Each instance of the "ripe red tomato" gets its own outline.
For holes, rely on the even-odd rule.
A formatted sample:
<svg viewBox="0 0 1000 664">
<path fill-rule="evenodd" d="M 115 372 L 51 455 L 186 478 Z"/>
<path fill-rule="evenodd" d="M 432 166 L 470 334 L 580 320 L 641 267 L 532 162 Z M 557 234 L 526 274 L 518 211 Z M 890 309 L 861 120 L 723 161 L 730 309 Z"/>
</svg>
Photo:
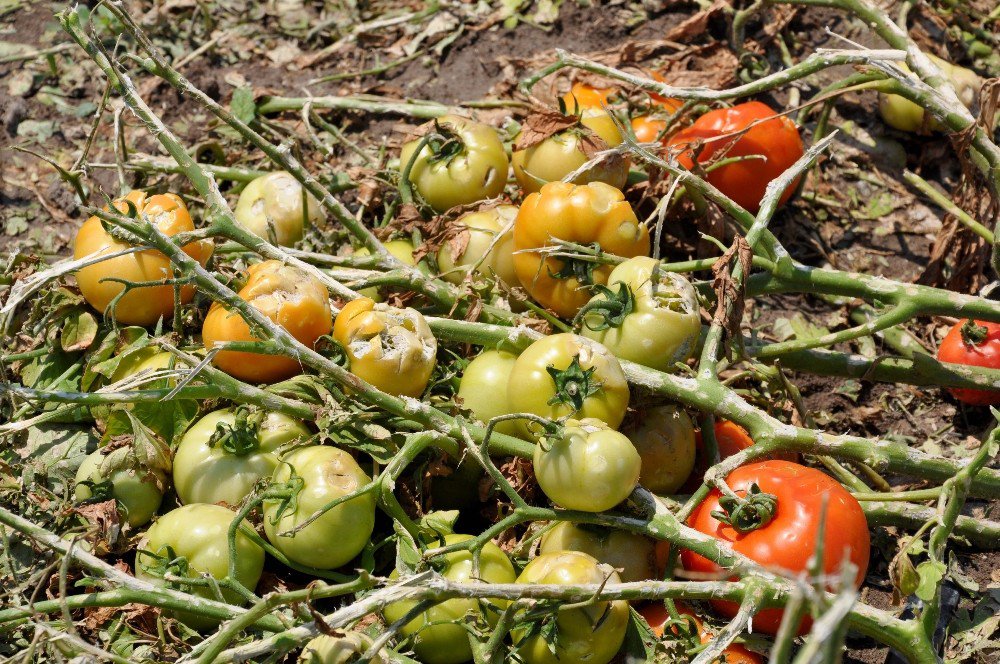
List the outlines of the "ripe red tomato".
<svg viewBox="0 0 1000 664">
<path fill-rule="evenodd" d="M 746 465 L 734 471 L 725 479 L 730 488 L 740 496 L 746 495 L 753 484 L 757 484 L 762 492 L 775 496 L 777 500 L 773 518 L 758 529 L 742 533 L 716 519 L 712 512 L 722 511 L 719 491 L 714 489 L 692 513 L 687 525 L 731 545 L 734 550 L 769 568 L 797 573 L 806 571 L 817 548 L 818 531 L 825 500 L 826 516 L 822 548 L 824 573 L 835 578 L 846 560 L 857 567 L 855 586 L 859 588 L 867 572 L 870 550 L 870 537 L 864 512 L 856 499 L 840 484 L 820 471 L 787 461 L 773 460 Z M 724 572 L 717 564 L 689 550 L 682 550 L 681 559 L 685 569 L 702 574 L 720 575 Z M 775 634 L 780 627 L 782 609 L 767 609 L 759 612 L 753 618 L 754 631 Z M 738 604 L 717 600 L 711 603 L 719 613 L 730 618 L 738 612 Z M 799 634 L 807 632 L 811 622 L 807 617 L 800 625 Z"/>
<path fill-rule="evenodd" d="M 803 155 L 803 144 L 795 124 L 785 116 L 776 116 L 776 112 L 764 103 L 754 101 L 712 111 L 702 116 L 691 125 L 670 138 L 667 144 L 678 152 L 678 164 L 689 169 L 693 167 L 695 143 L 705 141 L 703 148 L 698 156 L 698 163 L 704 164 L 715 159 L 724 159 L 762 154 L 766 159 L 744 159 L 710 170 L 707 180 L 741 206 L 752 212 L 757 212 L 767 185 Z M 797 179 L 783 194 L 780 203 L 785 203 L 791 196 L 798 183 Z M 723 139 L 711 140 L 739 132 L 749 127 L 746 132 Z"/>
<path fill-rule="evenodd" d="M 942 362 L 992 368 L 1000 368 L 1000 324 L 982 321 L 967 320 L 952 327 L 943 340 L 938 350 L 938 359 Z M 949 390 L 955 398 L 970 405 L 983 405 L 1000 404 L 1000 391 L 954 388 Z"/>
<path fill-rule="evenodd" d="M 664 635 L 666 624 L 671 617 L 663 602 L 655 601 L 640 607 L 638 611 L 646 621 L 655 635 L 660 638 Z M 734 644 L 727 647 L 722 654 L 722 658 L 714 660 L 717 664 L 724 662 L 728 664 L 760 664 L 762 660 L 759 655 L 749 650 L 741 644 Z M 701 645 L 709 643 L 715 638 L 715 633 L 710 628 L 706 627 L 704 623 L 691 608 L 679 601 L 675 601 L 675 606 L 679 614 L 689 617 L 694 622 Z M 676 633 L 676 629 L 671 630 Z"/>
</svg>

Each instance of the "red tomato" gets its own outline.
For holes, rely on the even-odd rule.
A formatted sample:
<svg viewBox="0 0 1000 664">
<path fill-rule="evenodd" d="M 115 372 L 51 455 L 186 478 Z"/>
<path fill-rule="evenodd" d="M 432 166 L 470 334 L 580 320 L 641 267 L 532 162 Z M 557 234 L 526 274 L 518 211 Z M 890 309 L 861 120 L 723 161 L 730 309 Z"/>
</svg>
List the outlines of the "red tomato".
<svg viewBox="0 0 1000 664">
<path fill-rule="evenodd" d="M 637 610 L 647 622 L 655 635 L 662 638 L 665 630 L 665 625 L 671 617 L 664 603 L 657 601 L 643 606 Z M 715 660 L 716 664 L 723 661 L 727 664 L 760 664 L 762 660 L 758 654 L 754 653 L 741 644 L 732 644 L 723 651 L 723 658 Z M 694 621 L 701 644 L 706 644 L 712 641 L 715 635 L 696 614 L 692 609 L 679 601 L 675 601 L 675 606 L 681 615 L 690 617 Z"/>
<path fill-rule="evenodd" d="M 938 350 L 938 359 L 942 362 L 992 368 L 1000 368 L 1000 324 L 982 321 L 967 320 L 952 327 L 943 340 Z M 955 398 L 970 405 L 985 405 L 1000 404 L 1000 391 L 980 390 L 965 388 L 954 388 L 949 390 Z"/>
<path fill-rule="evenodd" d="M 824 573 L 835 577 L 846 560 L 858 567 L 854 585 L 859 588 L 867 572 L 870 550 L 870 537 L 864 512 L 856 499 L 837 482 L 820 471 L 787 461 L 773 460 L 746 465 L 733 471 L 725 481 L 737 495 L 745 496 L 754 483 L 763 491 L 777 498 L 773 519 L 757 529 L 742 533 L 716 519 L 711 512 L 721 511 L 719 490 L 713 490 L 689 517 L 688 526 L 731 545 L 733 550 L 772 570 L 795 573 L 805 572 L 816 549 L 821 514 L 826 500 L 826 521 L 822 545 Z M 681 559 L 685 569 L 702 574 L 723 576 L 723 570 L 715 563 L 689 550 L 682 550 Z M 772 634 L 777 633 L 782 617 L 782 609 L 767 609 L 757 613 L 753 619 L 754 630 Z M 711 603 L 719 613 L 730 618 L 738 612 L 738 604 L 717 600 Z M 811 622 L 807 617 L 800 625 L 799 634 L 807 632 Z"/>
<path fill-rule="evenodd" d="M 720 461 L 736 454 L 752 446 L 754 442 L 747 431 L 740 426 L 727 420 L 716 420 L 714 426 L 715 435 Z M 695 432 L 695 443 L 697 454 L 694 468 L 689 478 L 681 488 L 680 493 L 693 493 L 700 485 L 709 466 L 703 447 L 702 432 L 699 430 Z M 768 455 L 767 459 L 776 459 L 794 462 L 799 461 L 799 455 L 794 453 Z"/>
<path fill-rule="evenodd" d="M 764 103 L 754 101 L 707 113 L 669 139 L 668 146 L 678 150 L 678 164 L 689 169 L 693 167 L 693 148 L 698 141 L 706 141 L 697 161 L 702 164 L 714 160 L 762 154 L 767 159 L 746 159 L 716 168 L 708 173 L 708 181 L 741 206 L 752 212 L 757 212 L 767 184 L 786 170 L 803 155 L 803 144 L 795 124 L 785 116 L 776 116 L 776 112 Z M 780 203 L 784 203 L 790 198 L 798 183 L 797 179 L 783 194 Z M 709 140 L 743 131 L 754 122 L 762 120 L 744 133 L 717 140 Z"/>
</svg>

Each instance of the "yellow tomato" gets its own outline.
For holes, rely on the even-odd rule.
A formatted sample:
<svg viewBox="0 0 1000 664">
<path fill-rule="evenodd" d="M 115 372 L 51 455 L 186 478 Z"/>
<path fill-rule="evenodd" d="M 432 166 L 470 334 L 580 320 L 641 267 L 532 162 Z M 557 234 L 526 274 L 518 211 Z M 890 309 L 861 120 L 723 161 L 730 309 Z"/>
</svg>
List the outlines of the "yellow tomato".
<svg viewBox="0 0 1000 664">
<path fill-rule="evenodd" d="M 324 219 L 324 214 L 319 202 L 304 190 L 301 184 L 289 173 L 281 171 L 259 177 L 250 182 L 241 193 L 234 211 L 235 220 L 252 233 L 272 243 L 289 247 L 302 238 L 306 224 L 316 224 Z"/>
<path fill-rule="evenodd" d="M 519 284 L 514 266 L 512 224 L 519 208 L 512 205 L 501 205 L 490 209 L 471 213 L 457 219 L 454 224 L 465 229 L 455 239 L 444 244 L 437 254 L 438 266 L 444 279 L 459 285 L 470 271 L 498 279 L 508 286 L 515 286 Z"/>
</svg>

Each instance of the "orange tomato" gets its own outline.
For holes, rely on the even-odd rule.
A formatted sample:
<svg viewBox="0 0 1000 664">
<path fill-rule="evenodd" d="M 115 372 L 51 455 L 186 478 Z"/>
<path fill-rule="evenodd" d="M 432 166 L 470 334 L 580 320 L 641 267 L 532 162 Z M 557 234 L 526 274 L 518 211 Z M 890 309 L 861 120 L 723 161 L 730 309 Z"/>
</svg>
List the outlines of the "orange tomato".
<svg viewBox="0 0 1000 664">
<path fill-rule="evenodd" d="M 666 126 L 666 120 L 647 115 L 641 115 L 631 119 L 631 126 L 638 142 L 643 143 L 655 142 Z"/>
<path fill-rule="evenodd" d="M 650 92 L 649 95 L 651 100 L 657 105 L 662 107 L 669 113 L 674 113 L 683 106 L 683 100 L 665 97 L 659 94 Z M 662 83 L 668 83 L 667 79 L 661 74 L 655 71 L 648 71 L 647 75 L 656 81 Z"/>
<path fill-rule="evenodd" d="M 161 252 L 150 249 L 116 257 L 81 268 L 76 275 L 79 287 L 84 297 L 91 306 L 100 311 L 105 312 L 111 303 L 125 288 L 125 284 L 108 278 L 118 278 L 137 283 L 166 280 L 174 277 L 169 258 Z M 131 202 L 141 218 L 147 220 L 168 236 L 195 230 L 189 212 L 181 198 L 174 194 L 149 195 L 145 192 L 136 190 L 112 204 L 120 213 L 127 214 Z M 162 317 L 170 317 L 174 308 L 174 289 L 172 285 L 156 285 L 133 288 L 119 298 L 113 310 L 106 312 L 120 323 L 145 326 L 153 324 Z M 79 229 L 74 242 L 74 258 L 108 255 L 128 249 L 131 245 L 116 239 L 107 232 L 98 217 L 92 216 Z M 206 240 L 189 243 L 183 247 L 183 251 L 204 265 L 212 254 L 212 243 Z M 194 296 L 195 286 L 188 285 L 181 288 L 181 303 L 189 303 Z"/>
<path fill-rule="evenodd" d="M 716 419 L 714 426 L 714 430 L 720 461 L 736 454 L 752 446 L 754 442 L 747 431 L 737 424 L 730 421 Z M 688 480 L 681 489 L 681 493 L 693 493 L 700 485 L 709 466 L 704 450 L 701 430 L 696 430 L 695 435 L 695 445 L 698 452 L 696 457 L 695 466 Z M 801 458 L 795 453 L 779 453 L 769 455 L 760 460 L 773 459 L 797 462 Z"/>
<path fill-rule="evenodd" d="M 269 260 L 249 267 L 247 284 L 238 292 L 240 297 L 287 331 L 302 344 L 312 347 L 320 336 L 329 334 L 332 328 L 332 318 L 327 291 L 321 282 L 299 269 L 276 260 Z M 244 381 L 269 383 L 288 378 L 301 372 L 299 361 L 287 356 L 224 350 L 215 355 L 214 364 L 227 373 Z M 209 349 L 226 342 L 257 341 L 241 316 L 214 302 L 203 324 L 202 334 L 205 347 Z"/>
<path fill-rule="evenodd" d="M 664 603 L 656 601 L 643 606 L 637 610 L 647 622 L 655 635 L 662 638 L 664 634 L 666 623 L 670 620 L 670 615 Z M 714 661 L 718 663 L 723 662 L 727 664 L 759 664 L 763 661 L 760 656 L 740 644 L 734 644 L 727 647 L 723 652 L 723 658 Z M 715 634 L 711 629 L 706 627 L 704 623 L 691 608 L 679 601 L 675 601 L 675 606 L 679 614 L 689 617 L 694 623 L 701 643 L 706 644 L 714 640 Z M 672 630 L 676 635 L 676 629 Z"/>
<path fill-rule="evenodd" d="M 574 82 L 570 91 L 564 94 L 562 98 L 567 113 L 572 114 L 586 108 L 597 108 L 608 105 L 610 97 L 614 96 L 619 91 L 615 88 L 600 88 L 581 82 Z"/>
</svg>

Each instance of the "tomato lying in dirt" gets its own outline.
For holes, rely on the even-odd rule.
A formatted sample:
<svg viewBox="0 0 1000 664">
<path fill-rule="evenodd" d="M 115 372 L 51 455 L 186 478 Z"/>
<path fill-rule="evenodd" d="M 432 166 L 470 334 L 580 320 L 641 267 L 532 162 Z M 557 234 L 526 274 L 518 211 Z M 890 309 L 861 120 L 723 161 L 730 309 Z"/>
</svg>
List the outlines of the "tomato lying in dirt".
<svg viewBox="0 0 1000 664">
<path fill-rule="evenodd" d="M 338 315 L 334 327 L 334 337 L 344 347 L 350 362 L 349 368 L 352 373 L 384 392 L 398 396 L 419 397 L 426 388 L 436 363 L 437 343 L 422 314 L 411 308 L 402 309 L 383 304 L 377 304 L 369 298 L 359 298 L 346 304 Z"/>
<path fill-rule="evenodd" d="M 310 640 L 303 649 L 298 659 L 298 664 L 350 664 L 355 661 L 372 646 L 373 642 L 371 638 L 362 632 L 354 631 L 349 631 L 340 636 L 321 635 Z M 382 651 L 371 660 L 377 664 L 382 664 L 388 661 Z"/>
<path fill-rule="evenodd" d="M 581 185 L 553 181 L 525 199 L 520 208 L 514 226 L 514 265 L 519 281 L 536 301 L 564 317 L 573 317 L 591 297 L 590 287 L 595 284 L 605 284 L 612 271 L 612 267 L 584 260 L 563 259 L 546 256 L 542 250 L 552 246 L 554 239 L 595 247 L 605 252 L 628 258 L 648 255 L 650 247 L 649 232 L 637 217 L 619 189 L 598 182 Z"/>
<path fill-rule="evenodd" d="M 438 266 L 443 279 L 459 285 L 471 272 L 499 280 L 509 287 L 520 285 L 514 268 L 512 227 L 519 208 L 512 205 L 501 205 L 496 207 L 464 215 L 454 222 L 455 226 L 462 229 L 454 238 L 442 245 L 437 255 Z"/>
<path fill-rule="evenodd" d="M 678 164 L 688 169 L 693 168 L 695 146 L 704 141 L 704 146 L 697 158 L 699 163 L 711 168 L 710 161 L 760 155 L 765 159 L 752 157 L 714 168 L 707 174 L 707 180 L 739 205 L 754 213 L 758 211 L 768 183 L 783 173 L 804 154 L 803 144 L 795 124 L 785 116 L 777 116 L 775 111 L 764 103 L 753 101 L 727 108 L 710 111 L 669 139 L 668 146 L 676 151 Z M 785 203 L 792 195 L 798 184 L 798 179 L 783 192 L 780 203 Z"/>
<path fill-rule="evenodd" d="M 168 485 L 165 475 L 159 469 L 144 469 L 104 467 L 107 458 L 100 449 L 86 456 L 76 474 L 75 500 L 80 501 L 114 498 L 124 515 L 124 521 L 134 528 L 143 525 L 149 521 L 159 508 L 165 491 Z"/>
<path fill-rule="evenodd" d="M 519 655 L 526 664 L 606 664 L 614 658 L 623 643 L 629 616 L 628 601 L 616 600 L 609 602 L 597 602 L 575 608 L 560 608 L 555 617 L 558 639 L 552 644 L 541 634 L 523 628 L 512 631 L 513 641 Z M 574 551 L 541 554 L 527 564 L 516 583 L 570 585 L 614 583 L 620 582 L 619 574 L 599 564 L 594 558 L 584 553 Z M 550 615 L 544 620 L 554 620 Z"/>
<path fill-rule="evenodd" d="M 535 477 L 546 496 L 555 503 L 567 509 L 591 512 L 599 512 L 611 509 L 627 498 L 638 484 L 641 467 L 641 458 L 627 437 L 596 419 L 588 418 L 580 420 L 568 419 L 557 433 L 543 436 L 534 447 L 533 462 Z"/>
<path fill-rule="evenodd" d="M 307 226 L 321 222 L 325 217 L 320 204 L 290 173 L 279 171 L 256 178 L 249 183 L 241 193 L 234 211 L 235 221 L 249 231 L 273 244 L 291 246 L 301 239 Z"/>
<path fill-rule="evenodd" d="M 730 513 L 736 526 L 723 523 L 712 513 L 725 512 L 718 489 L 713 491 L 690 515 L 688 526 L 731 545 L 733 549 L 766 567 L 797 573 L 806 572 L 819 543 L 823 556 L 823 571 L 832 578 L 837 578 L 844 563 L 849 561 L 856 568 L 855 587 L 860 587 L 867 571 L 870 552 L 870 538 L 865 514 L 857 500 L 840 484 L 820 471 L 787 461 L 772 460 L 744 466 L 733 471 L 726 479 L 728 486 L 741 498 L 749 495 L 754 484 L 763 492 L 750 499 L 757 504 L 767 504 L 766 493 L 776 498 L 772 519 L 752 530 L 748 519 Z M 724 571 L 716 563 L 685 549 L 680 556 L 685 569 L 700 574 L 724 576 Z M 774 635 L 780 626 L 782 609 L 766 609 L 753 616 L 754 629 Z M 712 602 L 713 608 L 730 619 L 738 610 L 738 604 L 719 600 Z M 823 542 L 818 543 L 819 527 L 824 507 L 826 514 Z M 808 630 L 811 621 L 806 617 L 800 626 L 800 634 Z M 742 510 L 743 517 L 750 517 L 753 510 Z"/>
<path fill-rule="evenodd" d="M 565 551 L 578 551 L 590 555 L 600 562 L 609 565 L 617 570 L 623 582 L 634 582 L 658 578 L 659 574 L 659 562 L 653 540 L 638 534 L 616 529 L 586 524 L 576 524 L 564 521 L 558 523 L 546 532 L 541 538 L 539 552 L 543 554 Z"/>
<path fill-rule="evenodd" d="M 502 143 L 493 127 L 456 116 L 445 116 L 435 122 L 435 131 L 443 136 L 444 140 L 432 140 L 425 145 L 414 161 L 408 177 L 424 200 L 439 213 L 451 208 L 498 196 L 503 190 L 507 180 L 509 162 Z M 417 139 L 404 145 L 400 157 L 401 174 L 413 157 L 421 140 Z"/>
<path fill-rule="evenodd" d="M 277 449 L 294 440 L 307 438 L 312 434 L 301 422 L 281 413 L 249 412 L 245 410 L 224 409 L 207 414 L 196 422 L 185 432 L 175 452 L 173 462 L 173 480 L 178 496 L 183 503 L 225 503 L 235 507 L 249 494 L 256 482 L 263 478 L 270 478 L 278 464 Z"/>
<path fill-rule="evenodd" d="M 436 604 L 416 617 L 401 629 L 401 634 L 413 638 L 413 648 L 419 660 L 425 664 L 457 664 L 473 660 L 472 652 L 464 622 L 472 612 L 483 615 L 490 624 L 495 624 L 507 602 L 487 600 L 491 607 L 484 612 L 477 599 L 453 598 Z M 509 558 L 499 547 L 490 542 L 484 545 L 480 553 L 478 574 L 474 575 L 472 553 L 468 551 L 456 551 L 440 557 L 441 566 L 438 570 L 445 579 L 458 583 L 467 583 L 475 580 L 488 583 L 513 583 L 517 575 Z M 386 606 L 383 612 L 386 623 L 391 623 L 401 619 L 418 604 L 414 601 L 401 601 Z M 473 539 L 470 535 L 450 534 L 443 539 L 446 546 Z M 398 578 L 398 572 L 394 571 L 391 577 Z"/>
<path fill-rule="evenodd" d="M 517 356 L 509 352 L 492 350 L 482 352 L 471 361 L 462 374 L 457 395 L 463 401 L 462 406 L 470 410 L 476 418 L 485 424 L 492 418 L 514 412 L 511 408 L 508 396 L 508 387 L 511 375 L 516 364 Z M 514 419 L 498 422 L 494 429 L 498 432 L 516 436 L 522 435 L 522 430 Z"/>
<path fill-rule="evenodd" d="M 662 638 L 671 616 L 664 603 L 656 601 L 643 605 L 638 611 L 646 621 L 656 636 Z M 734 644 L 727 647 L 723 652 L 723 658 L 714 660 L 714 664 L 758 664 L 762 661 L 761 656 L 749 650 L 741 644 Z M 693 622 L 700 644 L 708 644 L 717 636 L 692 609 L 683 603 L 675 601 L 675 607 L 682 618 Z M 679 633 L 676 623 L 672 623 L 671 631 L 675 634 Z"/>
<path fill-rule="evenodd" d="M 368 543 L 374 528 L 375 496 L 370 492 L 354 497 L 329 509 L 314 521 L 291 534 L 281 534 L 300 526 L 330 502 L 352 494 L 372 481 L 348 452 L 329 446 L 313 445 L 294 450 L 283 456 L 272 478 L 272 485 L 289 482 L 293 472 L 302 485 L 291 501 L 268 500 L 263 503 L 264 527 L 268 540 L 294 563 L 320 569 L 330 569 L 342 566 L 357 556 Z"/>
<path fill-rule="evenodd" d="M 1000 324 L 991 322 L 967 320 L 952 327 L 940 344 L 937 356 L 941 362 L 990 368 L 1000 368 Z M 987 405 L 1000 404 L 1000 391 L 980 390 L 969 388 L 953 388 L 949 390 L 956 399 L 971 405 Z"/>
<path fill-rule="evenodd" d="M 332 328 L 332 317 L 327 291 L 321 282 L 299 269 L 276 260 L 268 260 L 249 267 L 247 282 L 239 292 L 239 296 L 310 349 L 321 336 L 328 334 Z M 214 363 L 225 372 L 242 380 L 258 383 L 279 381 L 300 373 L 302 368 L 298 361 L 286 356 L 224 350 L 214 356 Z M 204 322 L 202 333 L 206 349 L 228 342 L 259 341 L 251 333 L 250 328 L 240 315 L 214 302 Z"/>
<path fill-rule="evenodd" d="M 694 424 L 682 408 L 674 405 L 663 405 L 646 409 L 640 409 L 623 432 L 634 445 L 641 459 L 640 484 L 651 492 L 662 495 L 675 493 L 689 477 L 695 463 L 695 447 Z"/>
<path fill-rule="evenodd" d="M 84 297 L 92 307 L 111 316 L 121 324 L 149 326 L 161 318 L 169 319 L 173 315 L 175 300 L 173 285 L 156 285 L 134 288 L 120 297 L 113 310 L 108 310 L 109 305 L 126 288 L 123 283 L 108 279 L 121 279 L 136 283 L 161 281 L 175 277 L 168 257 L 159 251 L 148 249 L 143 251 L 126 254 L 81 268 L 76 274 L 78 285 Z M 167 236 L 193 231 L 194 226 L 187 208 L 179 196 L 172 194 L 152 195 L 136 190 L 114 202 L 114 207 L 123 214 L 129 214 L 129 202 L 140 217 L 154 225 Z M 116 239 L 107 232 L 98 217 L 92 216 L 80 227 L 74 242 L 74 259 L 112 254 L 128 249 L 131 245 Z M 183 246 L 184 252 L 204 265 L 212 254 L 212 243 L 208 241 L 196 241 Z M 194 296 L 195 288 L 189 284 L 181 288 L 181 303 L 189 303 Z"/>
<path fill-rule="evenodd" d="M 232 510 L 216 505 L 192 504 L 175 509 L 160 517 L 147 531 L 145 545 L 141 544 L 136 557 L 136 577 L 160 584 L 168 584 L 162 578 L 165 572 L 178 576 L 198 578 L 206 574 L 218 580 L 227 578 L 230 555 L 228 540 L 229 526 L 237 516 Z M 261 575 L 264 561 L 264 550 L 241 529 L 237 531 L 235 543 L 235 577 L 242 585 L 253 591 Z M 181 612 L 176 617 L 195 629 L 202 629 L 216 625 L 215 621 L 193 614 Z M 216 589 L 204 585 L 188 586 L 180 582 L 169 582 L 187 592 L 210 599 L 216 599 Z M 225 602 L 237 605 L 242 604 L 242 596 L 233 589 L 220 589 Z M 253 532 L 250 524 L 244 520 L 245 532 Z"/>
<path fill-rule="evenodd" d="M 618 93 L 616 88 L 600 88 L 581 82 L 574 82 L 570 90 L 561 97 L 567 113 L 577 113 L 586 108 L 600 108 L 609 104 L 609 99 Z"/>
</svg>

